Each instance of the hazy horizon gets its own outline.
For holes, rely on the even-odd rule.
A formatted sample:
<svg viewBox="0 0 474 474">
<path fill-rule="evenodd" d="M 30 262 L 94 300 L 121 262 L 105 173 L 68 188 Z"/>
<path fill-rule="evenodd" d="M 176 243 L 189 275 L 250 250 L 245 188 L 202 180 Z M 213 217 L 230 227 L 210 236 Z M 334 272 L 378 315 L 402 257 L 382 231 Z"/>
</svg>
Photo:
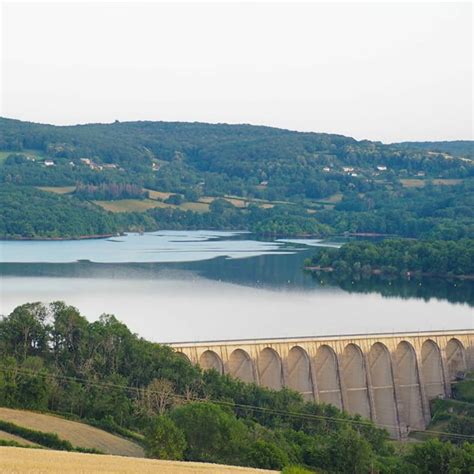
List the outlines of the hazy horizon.
<svg viewBox="0 0 474 474">
<path fill-rule="evenodd" d="M 1 115 L 27 121 L 57 125 L 135 121 L 195 122 L 261 125 L 304 132 L 329 133 L 382 142 L 472 140 L 472 5 L 468 3 L 247 3 L 141 3 L 9 2 L 2 3 Z"/>
</svg>

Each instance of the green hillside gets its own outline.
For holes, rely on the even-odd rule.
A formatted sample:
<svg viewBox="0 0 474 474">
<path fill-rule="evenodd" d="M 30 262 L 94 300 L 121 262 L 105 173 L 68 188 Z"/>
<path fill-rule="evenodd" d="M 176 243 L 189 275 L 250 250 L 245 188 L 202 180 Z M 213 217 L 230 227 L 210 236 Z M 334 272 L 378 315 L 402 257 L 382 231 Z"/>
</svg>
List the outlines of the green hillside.
<svg viewBox="0 0 474 474">
<path fill-rule="evenodd" d="M 304 133 L 261 126 L 164 122 L 134 122 L 64 126 L 45 125 L 0 118 L 0 182 L 10 186 L 7 194 L 1 195 L 5 225 L 1 232 L 2 237 L 67 237 L 101 233 L 100 227 L 111 231 L 210 228 L 250 230 L 260 234 L 321 236 L 347 232 L 394 234 L 408 237 L 451 238 L 471 237 L 473 232 L 474 162 L 463 155 L 471 142 L 445 144 L 401 144 L 389 145 L 332 134 Z M 36 201 L 26 208 L 30 214 L 38 214 L 50 204 L 53 224 L 38 223 L 31 230 L 25 214 L 24 223 L 11 208 L 15 200 L 25 201 L 32 195 L 31 186 L 64 194 L 53 201 L 34 193 Z M 70 207 L 69 227 L 56 218 L 65 207 Z M 113 210 L 117 215 L 111 216 L 94 206 L 84 207 L 84 202 L 97 203 L 105 210 Z M 93 212 L 102 224 L 87 227 Z"/>
</svg>

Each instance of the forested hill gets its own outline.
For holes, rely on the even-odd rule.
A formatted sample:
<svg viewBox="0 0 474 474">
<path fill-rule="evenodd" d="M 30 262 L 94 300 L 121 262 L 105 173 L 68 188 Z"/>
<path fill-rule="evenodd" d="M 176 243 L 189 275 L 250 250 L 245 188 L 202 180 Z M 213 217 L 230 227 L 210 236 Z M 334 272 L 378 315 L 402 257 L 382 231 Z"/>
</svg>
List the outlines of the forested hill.
<svg viewBox="0 0 474 474">
<path fill-rule="evenodd" d="M 408 149 L 417 149 L 434 152 L 443 153 L 447 153 L 454 156 L 462 157 L 474 160 L 474 141 L 470 140 L 455 140 L 457 141 L 415 142 L 402 142 L 395 145 Z"/>
<path fill-rule="evenodd" d="M 344 232 L 394 233 L 409 237 L 431 236 L 442 239 L 468 237 L 473 234 L 474 162 L 464 152 L 472 142 L 453 142 L 450 150 L 447 144 L 386 144 L 331 134 L 298 132 L 262 126 L 166 122 L 132 122 L 67 126 L 45 125 L 0 118 L 0 183 L 9 188 L 1 197 L 0 217 L 7 221 L 0 229 L 1 237 L 26 237 L 78 236 L 95 219 L 94 212 L 113 211 L 115 216 L 102 214 L 103 227 L 120 231 L 165 228 L 195 229 L 204 228 L 247 229 L 263 234 L 282 235 L 325 235 Z M 58 225 L 53 228 L 40 218 L 36 219 L 32 230 L 20 213 L 9 211 L 16 198 L 28 200 L 29 187 L 64 195 L 53 201 L 50 211 Z M 28 215 L 40 217 L 42 204 L 49 200 L 35 191 L 36 200 L 31 202 Z M 74 207 L 75 224 L 66 229 L 61 217 L 63 207 Z M 78 206 L 78 201 L 88 201 L 96 207 Z"/>
<path fill-rule="evenodd" d="M 427 146 L 422 149 L 408 146 L 384 145 L 378 142 L 360 141 L 345 136 L 317 133 L 303 133 L 261 126 L 164 122 L 134 122 L 64 126 L 43 125 L 0 118 L 0 150 L 17 151 L 36 150 L 53 159 L 68 160 L 92 159 L 99 164 L 115 164 L 134 174 L 149 186 L 197 185 L 201 182 L 212 191 L 240 191 L 269 194 L 271 198 L 281 198 L 293 195 L 307 195 L 324 194 L 326 190 L 312 185 L 324 176 L 326 181 L 335 181 L 340 186 L 361 174 L 372 177 L 378 172 L 377 166 L 390 173 L 417 171 L 450 177 L 459 177 L 474 172 L 467 162 L 457 159 L 447 159 L 445 151 L 436 154 Z M 181 166 L 180 177 L 170 170 L 167 176 L 157 172 L 166 162 Z M 80 168 L 63 175 L 63 184 L 73 184 L 74 177 L 85 178 Z M 263 182 L 267 188 L 265 192 L 254 188 Z M 33 178 L 22 176 L 26 185 Z"/>
</svg>

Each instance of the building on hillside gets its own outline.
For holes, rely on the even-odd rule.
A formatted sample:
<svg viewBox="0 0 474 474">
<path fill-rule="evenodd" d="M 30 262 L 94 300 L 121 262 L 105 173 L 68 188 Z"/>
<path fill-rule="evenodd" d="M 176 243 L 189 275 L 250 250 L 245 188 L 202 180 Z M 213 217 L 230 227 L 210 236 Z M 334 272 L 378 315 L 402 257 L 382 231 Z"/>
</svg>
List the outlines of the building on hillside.
<svg viewBox="0 0 474 474">
<path fill-rule="evenodd" d="M 44 163 L 45 166 L 49 167 L 51 166 L 55 166 L 55 162 L 52 160 L 45 160 Z"/>
</svg>

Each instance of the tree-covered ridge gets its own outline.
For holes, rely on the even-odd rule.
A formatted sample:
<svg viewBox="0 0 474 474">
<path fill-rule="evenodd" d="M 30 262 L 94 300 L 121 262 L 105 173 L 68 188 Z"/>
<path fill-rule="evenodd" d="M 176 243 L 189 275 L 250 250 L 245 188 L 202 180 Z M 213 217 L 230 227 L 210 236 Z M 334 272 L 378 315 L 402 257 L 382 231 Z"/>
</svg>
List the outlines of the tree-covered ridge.
<svg viewBox="0 0 474 474">
<path fill-rule="evenodd" d="M 363 190 L 368 181 L 373 186 L 376 180 L 421 173 L 445 178 L 474 176 L 474 166 L 471 162 L 428 151 L 357 140 L 339 135 L 297 132 L 267 127 L 239 125 L 163 122 L 133 122 L 83 125 L 63 127 L 0 119 L 0 150 L 21 151 L 37 150 L 55 162 L 46 168 L 33 159 L 7 160 L 0 170 L 0 180 L 31 185 L 74 185 L 77 181 L 97 185 L 103 182 L 130 182 L 151 189 L 179 192 L 192 188 L 207 195 L 229 194 L 260 197 L 273 200 L 295 198 L 319 198 L 350 189 Z"/>
<path fill-rule="evenodd" d="M 419 149 L 433 152 L 446 153 L 450 154 L 454 156 L 469 158 L 469 159 L 474 160 L 474 142 L 471 140 L 457 140 L 453 141 L 446 141 L 424 142 L 402 142 L 395 145 L 410 149 Z"/>
<path fill-rule="evenodd" d="M 331 269 L 340 274 L 361 273 L 370 274 L 375 271 L 383 273 L 400 274 L 418 273 L 423 274 L 445 276 L 474 276 L 474 239 L 464 239 L 457 241 L 439 241 L 385 240 L 377 243 L 365 242 L 353 242 L 343 245 L 340 249 L 330 248 L 323 249 L 308 262 L 308 266 L 312 266 L 323 269 Z"/>
<path fill-rule="evenodd" d="M 298 464 L 319 472 L 390 473 L 426 473 L 442 462 L 440 473 L 458 472 L 463 474 L 472 472 L 473 444 L 457 445 L 435 441 L 417 445 L 399 454 L 387 439 L 387 434 L 368 421 L 342 413 L 332 406 L 305 402 L 299 394 L 286 389 L 276 392 L 193 366 L 168 347 L 149 342 L 131 333 L 128 328 L 111 315 L 104 315 L 97 321 L 90 323 L 74 308 L 57 301 L 48 307 L 38 303 L 21 305 L 0 321 L 0 404 L 5 406 L 66 413 L 139 441 L 144 437 L 148 455 L 152 457 L 205 461 L 278 469 L 291 464 Z"/>
<path fill-rule="evenodd" d="M 92 236 L 109 235 L 117 232 L 119 228 L 114 216 L 87 202 L 82 202 L 77 199 L 61 196 L 27 187 L 20 187 L 9 185 L 1 185 L 0 190 L 0 238 L 73 238 L 85 236 Z"/>
<path fill-rule="evenodd" d="M 7 223 L 3 237 L 28 236 L 44 237 L 54 235 L 69 237 L 83 235 L 81 211 L 73 197 L 91 201 L 133 199 L 136 205 L 124 210 L 122 214 L 113 216 L 102 213 L 100 218 L 115 222 L 108 227 L 121 231 L 136 230 L 216 228 L 254 231 L 262 235 L 324 235 L 348 232 L 390 234 L 419 238 L 451 239 L 472 238 L 474 234 L 474 162 L 450 154 L 403 145 L 384 145 L 378 142 L 360 141 L 338 135 L 296 132 L 267 127 L 245 125 L 157 122 L 134 122 L 60 127 L 0 118 L 0 183 L 12 193 L 24 193 L 27 186 L 75 187 L 77 192 L 49 203 L 56 209 L 71 205 L 75 219 L 69 228 L 58 219 L 51 228 L 37 219 L 42 209 L 31 211 L 36 227 L 27 234 L 21 230 L 29 226 L 28 222 L 22 222 L 14 212 L 6 213 Z M 139 203 L 151 193 L 176 196 L 158 199 L 166 206 L 153 202 Z M 231 197 L 238 197 L 246 203 L 238 208 L 230 205 Z M 228 199 L 209 206 L 214 198 Z M 8 206 L 14 202 L 12 198 L 4 202 Z M 191 203 L 187 208 L 179 205 Z"/>
</svg>

